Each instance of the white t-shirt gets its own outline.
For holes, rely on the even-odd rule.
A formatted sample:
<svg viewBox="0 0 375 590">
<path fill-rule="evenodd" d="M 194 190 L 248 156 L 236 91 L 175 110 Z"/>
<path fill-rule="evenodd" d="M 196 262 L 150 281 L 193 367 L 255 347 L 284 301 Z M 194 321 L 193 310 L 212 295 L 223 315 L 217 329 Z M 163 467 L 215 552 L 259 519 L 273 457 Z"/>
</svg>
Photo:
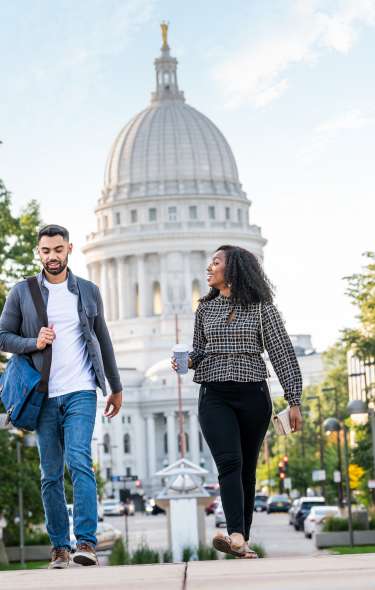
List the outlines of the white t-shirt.
<svg viewBox="0 0 375 590">
<path fill-rule="evenodd" d="M 52 345 L 52 359 L 49 383 L 49 394 L 50 398 L 78 391 L 89 390 L 96 390 L 96 383 L 95 374 L 89 357 L 78 314 L 78 295 L 69 291 L 67 281 L 57 284 L 52 284 L 45 280 L 44 284 L 49 291 L 47 310 L 49 326 L 53 325 L 56 337 Z"/>
</svg>

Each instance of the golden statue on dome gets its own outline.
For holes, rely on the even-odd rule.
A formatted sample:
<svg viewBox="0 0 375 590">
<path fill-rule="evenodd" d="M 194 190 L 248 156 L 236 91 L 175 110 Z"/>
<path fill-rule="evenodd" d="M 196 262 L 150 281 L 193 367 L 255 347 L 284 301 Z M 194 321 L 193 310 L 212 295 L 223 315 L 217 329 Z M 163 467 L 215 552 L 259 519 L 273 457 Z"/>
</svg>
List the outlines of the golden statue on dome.
<svg viewBox="0 0 375 590">
<path fill-rule="evenodd" d="M 165 49 L 169 48 L 168 43 L 168 36 L 169 22 L 167 22 L 163 21 L 160 26 L 161 27 L 163 44 L 161 48 Z"/>
</svg>

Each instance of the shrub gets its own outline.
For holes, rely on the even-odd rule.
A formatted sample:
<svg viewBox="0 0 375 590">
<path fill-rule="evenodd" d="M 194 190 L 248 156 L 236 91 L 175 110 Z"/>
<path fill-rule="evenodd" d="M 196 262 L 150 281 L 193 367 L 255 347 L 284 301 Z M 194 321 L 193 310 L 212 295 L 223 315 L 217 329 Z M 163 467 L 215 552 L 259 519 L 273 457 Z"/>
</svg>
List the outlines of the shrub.
<svg viewBox="0 0 375 590">
<path fill-rule="evenodd" d="M 199 561 L 210 560 L 217 560 L 218 556 L 216 551 L 212 546 L 200 545 L 199 544 L 197 551 L 197 558 Z"/>
<path fill-rule="evenodd" d="M 126 565 L 130 564 L 130 556 L 127 550 L 124 546 L 123 539 L 118 539 L 114 545 L 108 561 L 109 565 Z"/>
<path fill-rule="evenodd" d="M 322 530 L 324 532 L 335 532 L 348 531 L 349 527 L 348 524 L 348 518 L 338 517 L 330 517 L 325 520 Z M 353 530 L 366 530 L 366 526 L 361 522 L 355 519 L 353 521 Z"/>
<path fill-rule="evenodd" d="M 372 514 L 369 519 L 369 529 L 371 530 L 375 530 L 375 514 Z"/>
<path fill-rule="evenodd" d="M 158 551 L 153 550 L 146 544 L 143 541 L 134 552 L 131 558 L 131 564 L 145 564 L 160 563 L 160 557 Z"/>
<path fill-rule="evenodd" d="M 171 551 L 169 550 L 165 550 L 162 555 L 162 559 L 163 563 L 172 563 L 173 561 L 173 556 Z"/>
<path fill-rule="evenodd" d="M 50 540 L 47 533 L 39 530 L 25 530 L 25 546 L 46 545 L 50 545 Z M 19 530 L 9 530 L 5 540 L 8 547 L 15 546 L 19 546 Z"/>
<path fill-rule="evenodd" d="M 187 546 L 183 548 L 182 560 L 185 562 L 189 562 L 190 561 L 194 558 L 195 552 L 194 548 L 191 547 L 191 546 Z"/>
</svg>

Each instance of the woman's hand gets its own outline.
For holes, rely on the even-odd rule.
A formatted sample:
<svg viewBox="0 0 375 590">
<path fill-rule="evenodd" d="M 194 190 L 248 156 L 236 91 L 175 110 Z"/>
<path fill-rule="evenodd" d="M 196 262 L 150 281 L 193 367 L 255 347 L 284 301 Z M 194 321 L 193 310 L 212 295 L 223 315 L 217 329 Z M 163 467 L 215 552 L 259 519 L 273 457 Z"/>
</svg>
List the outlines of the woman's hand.
<svg viewBox="0 0 375 590">
<path fill-rule="evenodd" d="M 290 422 L 292 430 L 292 432 L 296 432 L 301 430 L 302 428 L 302 416 L 300 408 L 300 406 L 293 406 L 291 407 L 290 408 Z"/>
<path fill-rule="evenodd" d="M 177 371 L 178 367 L 178 364 L 175 358 L 173 356 L 171 359 L 171 366 L 174 371 Z M 188 368 L 191 369 L 192 367 L 192 361 L 190 357 L 189 356 L 188 363 Z"/>
</svg>

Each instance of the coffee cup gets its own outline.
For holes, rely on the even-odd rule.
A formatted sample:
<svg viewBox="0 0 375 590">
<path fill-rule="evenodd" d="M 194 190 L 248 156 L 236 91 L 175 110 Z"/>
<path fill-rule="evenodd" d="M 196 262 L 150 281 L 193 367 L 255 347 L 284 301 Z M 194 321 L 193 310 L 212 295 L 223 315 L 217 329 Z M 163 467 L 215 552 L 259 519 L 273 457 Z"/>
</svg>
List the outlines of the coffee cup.
<svg viewBox="0 0 375 590">
<path fill-rule="evenodd" d="M 177 344 L 173 347 L 172 352 L 177 364 L 177 374 L 186 374 L 188 371 L 189 351 L 189 347 L 184 344 Z"/>
</svg>

